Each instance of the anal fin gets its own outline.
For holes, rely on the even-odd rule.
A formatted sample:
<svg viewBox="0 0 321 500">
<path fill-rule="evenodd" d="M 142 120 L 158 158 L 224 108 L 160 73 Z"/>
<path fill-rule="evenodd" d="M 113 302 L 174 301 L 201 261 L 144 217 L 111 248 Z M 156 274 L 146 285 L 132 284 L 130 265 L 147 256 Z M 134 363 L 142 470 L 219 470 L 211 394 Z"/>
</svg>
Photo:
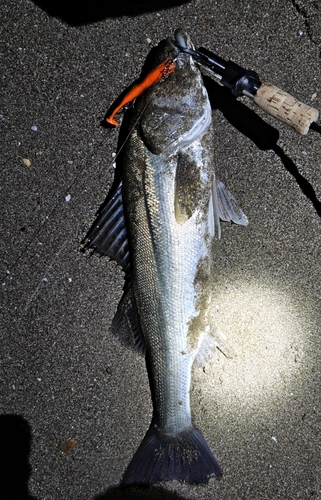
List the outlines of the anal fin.
<svg viewBox="0 0 321 500">
<path fill-rule="evenodd" d="M 210 359 L 215 357 L 219 352 L 223 354 L 227 359 L 229 357 L 225 343 L 226 338 L 224 334 L 219 330 L 217 330 L 215 338 L 207 331 L 201 336 L 197 353 L 194 359 L 193 366 L 196 368 L 200 368 L 204 366 Z"/>
</svg>

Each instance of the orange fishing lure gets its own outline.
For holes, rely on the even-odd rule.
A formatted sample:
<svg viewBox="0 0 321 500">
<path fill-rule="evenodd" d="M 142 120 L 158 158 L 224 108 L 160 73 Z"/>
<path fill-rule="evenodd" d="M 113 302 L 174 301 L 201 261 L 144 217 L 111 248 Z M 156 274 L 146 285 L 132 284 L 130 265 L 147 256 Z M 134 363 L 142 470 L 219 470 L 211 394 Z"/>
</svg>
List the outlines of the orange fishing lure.
<svg viewBox="0 0 321 500">
<path fill-rule="evenodd" d="M 166 78 L 174 71 L 176 67 L 176 63 L 171 59 L 167 59 L 160 64 L 149 73 L 147 75 L 143 80 L 134 85 L 124 97 L 120 103 L 113 111 L 110 116 L 106 118 L 106 122 L 113 125 L 118 126 L 119 124 L 114 118 L 118 111 L 133 100 L 140 95 L 147 89 L 157 83 L 161 80 Z"/>
</svg>

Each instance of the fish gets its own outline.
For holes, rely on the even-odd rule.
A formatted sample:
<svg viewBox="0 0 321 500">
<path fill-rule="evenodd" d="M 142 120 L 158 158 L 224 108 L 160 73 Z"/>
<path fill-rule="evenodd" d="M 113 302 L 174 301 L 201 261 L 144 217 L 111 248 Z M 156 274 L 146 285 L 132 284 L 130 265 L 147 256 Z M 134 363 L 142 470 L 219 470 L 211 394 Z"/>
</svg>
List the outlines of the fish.
<svg viewBox="0 0 321 500">
<path fill-rule="evenodd" d="M 149 429 L 123 475 L 122 485 L 149 485 L 159 482 L 176 480 L 194 484 L 206 484 L 212 476 L 219 478 L 222 474 L 221 467 L 202 434 L 193 424 L 190 406 L 190 390 L 193 365 L 202 363 L 203 345 L 211 345 L 212 351 L 217 344 L 209 329 L 209 317 L 211 290 L 211 279 L 215 272 L 215 241 L 221 237 L 220 221 L 230 221 L 243 226 L 248 223 L 247 218 L 223 183 L 215 177 L 215 146 L 211 107 L 200 69 L 190 55 L 181 51 L 180 47 L 195 48 L 189 36 L 183 29 L 177 29 L 173 39 L 169 37 L 159 43 L 153 58 L 154 67 L 168 59 L 175 61 L 176 67 L 166 79 L 154 85 L 135 100 L 131 121 L 130 134 L 126 144 L 119 182 L 108 202 L 102 209 L 87 236 L 87 247 L 116 260 L 125 272 L 124 292 L 116 312 L 111 329 L 116 334 L 123 330 L 132 338 L 137 350 L 145 354 L 153 405 L 153 416 Z"/>
</svg>

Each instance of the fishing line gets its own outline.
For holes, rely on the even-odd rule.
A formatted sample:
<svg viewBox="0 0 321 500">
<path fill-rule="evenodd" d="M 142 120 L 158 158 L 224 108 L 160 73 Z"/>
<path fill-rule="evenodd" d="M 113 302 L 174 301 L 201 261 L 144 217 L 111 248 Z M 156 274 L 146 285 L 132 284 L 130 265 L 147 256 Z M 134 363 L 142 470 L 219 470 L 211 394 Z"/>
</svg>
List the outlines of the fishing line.
<svg viewBox="0 0 321 500">
<path fill-rule="evenodd" d="M 26 243 L 16 259 L 12 264 L 10 270 L 8 269 L 4 272 L 2 280 L 2 285 L 5 286 L 6 282 L 12 277 L 11 274 L 16 268 L 21 258 L 25 253 L 29 247 L 31 243 L 32 239 L 37 239 L 39 236 L 45 225 L 50 219 L 57 208 L 61 202 L 59 199 L 57 202 L 46 216 L 44 220 L 40 224 L 38 228 L 31 236 Z M 151 100 L 151 97 L 146 103 L 138 116 L 123 143 L 117 152 L 115 157 L 115 161 L 131 135 L 134 129 Z M 71 189 L 78 180 L 85 170 L 85 165 L 76 175 L 72 182 L 69 184 L 65 190 L 66 193 L 71 190 Z M 55 255 L 55 258 L 60 253 L 60 249 Z"/>
<path fill-rule="evenodd" d="M 148 99 L 142 110 L 135 121 L 128 134 L 124 140 L 121 146 L 117 152 L 115 157 L 114 160 L 116 161 L 117 158 L 128 140 L 141 117 L 145 110 L 147 106 L 151 101 L 151 97 L 149 100 Z"/>
<path fill-rule="evenodd" d="M 60 195 L 57 201 L 51 210 L 48 215 L 46 215 L 44 220 L 40 224 L 40 225 L 31 238 L 25 245 L 22 250 L 18 255 L 16 259 L 12 265 L 12 270 L 14 270 L 19 262 L 22 256 L 26 251 L 27 249 L 35 240 L 40 234 L 45 224 L 49 221 L 53 214 L 56 210 L 58 206 L 61 202 Z M 74 185 L 82 174 L 86 166 L 85 164 L 81 169 L 76 175 L 72 182 L 69 184 L 65 190 L 65 194 L 66 193 L 71 190 Z M 10 277 L 10 272 L 8 268 L 4 275 L 3 280 Z"/>
</svg>

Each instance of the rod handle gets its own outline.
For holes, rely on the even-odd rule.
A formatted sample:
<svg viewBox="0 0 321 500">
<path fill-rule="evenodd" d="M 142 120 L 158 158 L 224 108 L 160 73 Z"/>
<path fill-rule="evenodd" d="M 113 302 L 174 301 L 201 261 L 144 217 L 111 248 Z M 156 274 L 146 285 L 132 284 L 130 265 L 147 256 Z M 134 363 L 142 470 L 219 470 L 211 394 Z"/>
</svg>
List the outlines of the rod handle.
<svg viewBox="0 0 321 500">
<path fill-rule="evenodd" d="M 257 91 L 254 97 L 254 102 L 262 109 L 274 117 L 290 126 L 300 134 L 302 135 L 306 135 L 312 122 L 316 121 L 319 115 L 319 111 L 299 101 L 291 95 L 267 82 L 263 82 Z"/>
</svg>

